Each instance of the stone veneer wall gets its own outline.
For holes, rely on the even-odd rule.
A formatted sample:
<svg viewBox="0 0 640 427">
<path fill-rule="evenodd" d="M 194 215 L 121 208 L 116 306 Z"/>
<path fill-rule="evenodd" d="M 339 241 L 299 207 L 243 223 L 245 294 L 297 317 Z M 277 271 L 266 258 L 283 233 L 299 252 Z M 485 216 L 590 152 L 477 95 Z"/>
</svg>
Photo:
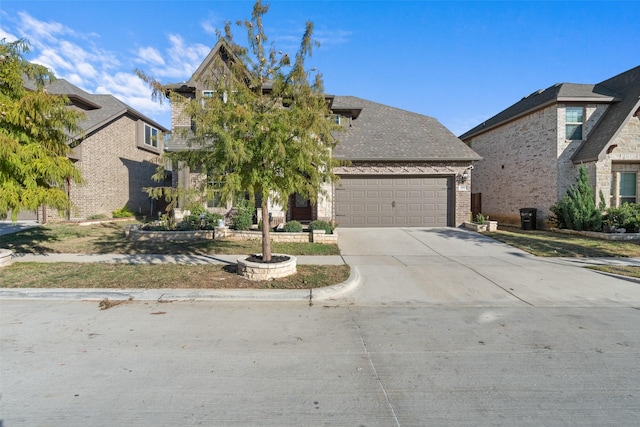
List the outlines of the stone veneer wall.
<svg viewBox="0 0 640 427">
<path fill-rule="evenodd" d="M 640 191 L 640 111 L 638 111 L 625 125 L 613 141 L 611 145 L 616 145 L 606 159 L 597 163 L 597 191 L 602 190 L 608 205 L 609 203 L 611 172 L 635 172 L 637 181 L 636 184 L 637 191 Z"/>
<path fill-rule="evenodd" d="M 471 211 L 471 186 L 472 176 L 475 176 L 475 170 L 469 172 L 469 177 L 465 183 L 456 183 L 455 176 L 465 171 L 470 165 L 470 163 L 457 162 L 443 163 L 416 162 L 398 163 L 365 162 L 334 168 L 334 173 L 338 175 L 359 175 L 380 176 L 384 175 L 403 176 L 420 176 L 447 177 L 452 179 L 454 186 L 452 206 L 454 210 L 453 216 L 454 220 L 454 226 L 458 227 L 463 225 L 464 222 L 469 220 Z"/>
</svg>

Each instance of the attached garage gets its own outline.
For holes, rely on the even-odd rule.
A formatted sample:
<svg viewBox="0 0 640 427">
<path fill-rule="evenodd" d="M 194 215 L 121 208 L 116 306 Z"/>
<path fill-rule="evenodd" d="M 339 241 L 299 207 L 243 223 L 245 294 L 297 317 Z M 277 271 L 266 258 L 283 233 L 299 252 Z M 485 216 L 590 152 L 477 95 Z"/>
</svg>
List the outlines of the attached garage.
<svg viewBox="0 0 640 427">
<path fill-rule="evenodd" d="M 340 227 L 435 227 L 455 225 L 455 211 L 453 177 L 405 176 L 342 176 L 335 188 L 335 204 L 336 220 Z"/>
</svg>

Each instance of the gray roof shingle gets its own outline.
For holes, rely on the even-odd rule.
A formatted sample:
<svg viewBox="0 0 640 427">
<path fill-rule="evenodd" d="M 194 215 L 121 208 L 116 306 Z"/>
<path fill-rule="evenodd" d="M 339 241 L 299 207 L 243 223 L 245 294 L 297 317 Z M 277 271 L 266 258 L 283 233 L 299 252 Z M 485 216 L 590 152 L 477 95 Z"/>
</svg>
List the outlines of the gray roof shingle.
<svg viewBox="0 0 640 427">
<path fill-rule="evenodd" d="M 112 95 L 104 94 L 97 95 L 89 93 L 63 79 L 56 79 L 45 86 L 46 90 L 51 94 L 65 95 L 75 104 L 82 105 L 85 118 L 78 123 L 84 134 L 87 135 L 119 117 L 128 113 L 150 124 L 164 132 L 168 132 L 168 129 L 127 105 Z M 27 81 L 24 86 L 32 90 L 34 87 L 33 83 Z"/>
<path fill-rule="evenodd" d="M 569 102 L 573 101 L 592 102 L 610 102 L 616 99 L 620 95 L 605 88 L 590 84 L 558 83 L 548 88 L 537 91 L 523 98 L 519 101 L 460 136 L 463 141 L 511 121 L 558 102 Z"/>
<path fill-rule="evenodd" d="M 587 139 L 571 159 L 575 162 L 595 161 L 599 158 L 629 118 L 633 116 L 640 107 L 640 66 L 634 68 L 595 85 L 598 90 L 605 90 L 614 91 L 621 94 L 621 100 L 609 106 L 607 110 Z"/>
<path fill-rule="evenodd" d="M 481 160 L 480 156 L 472 150 L 434 118 L 351 96 L 335 96 L 332 106 L 333 110 L 345 110 L 362 108 L 357 120 L 352 120 L 351 125 L 346 132 L 335 134 L 339 142 L 333 153 L 336 158 L 355 161 L 466 161 Z"/>
<path fill-rule="evenodd" d="M 467 140 L 518 118 L 555 103 L 566 102 L 583 102 L 606 103 L 610 104 L 605 113 L 591 132 L 587 139 L 575 153 L 572 158 L 575 163 L 598 160 L 623 126 L 635 113 L 640 107 L 640 65 L 597 84 L 582 84 L 564 83 L 554 85 L 544 90 L 537 91 L 514 104 L 460 136 L 461 140 Z"/>
</svg>

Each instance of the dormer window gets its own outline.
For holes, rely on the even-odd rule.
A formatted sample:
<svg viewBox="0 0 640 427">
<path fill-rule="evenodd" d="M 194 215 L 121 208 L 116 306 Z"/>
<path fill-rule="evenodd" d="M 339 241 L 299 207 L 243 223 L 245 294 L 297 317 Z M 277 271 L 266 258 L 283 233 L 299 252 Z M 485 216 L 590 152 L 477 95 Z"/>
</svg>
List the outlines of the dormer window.
<svg viewBox="0 0 640 427">
<path fill-rule="evenodd" d="M 583 106 L 567 106 L 566 108 L 565 131 L 566 129 L 566 139 L 571 140 L 583 140 L 583 134 L 584 110 Z"/>
<path fill-rule="evenodd" d="M 343 116 L 339 114 L 335 114 L 331 116 L 334 123 L 345 127 L 348 127 L 350 123 L 350 118 L 348 117 Z"/>
</svg>

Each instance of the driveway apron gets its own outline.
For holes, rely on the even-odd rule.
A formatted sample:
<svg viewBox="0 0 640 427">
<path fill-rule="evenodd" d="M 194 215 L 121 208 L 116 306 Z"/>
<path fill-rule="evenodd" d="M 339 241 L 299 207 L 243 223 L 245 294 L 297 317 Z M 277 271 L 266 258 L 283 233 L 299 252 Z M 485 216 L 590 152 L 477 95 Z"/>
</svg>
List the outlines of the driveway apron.
<svg viewBox="0 0 640 427">
<path fill-rule="evenodd" d="M 352 303 L 366 306 L 397 305 L 488 306 L 492 307 L 563 306 L 585 307 L 594 306 L 640 306 L 640 283 L 610 276 L 580 267 L 563 264 L 551 258 L 539 258 L 475 232 L 453 228 L 366 228 L 362 229 L 340 229 L 339 247 L 345 262 L 359 271 L 363 284 L 349 298 Z"/>
</svg>

